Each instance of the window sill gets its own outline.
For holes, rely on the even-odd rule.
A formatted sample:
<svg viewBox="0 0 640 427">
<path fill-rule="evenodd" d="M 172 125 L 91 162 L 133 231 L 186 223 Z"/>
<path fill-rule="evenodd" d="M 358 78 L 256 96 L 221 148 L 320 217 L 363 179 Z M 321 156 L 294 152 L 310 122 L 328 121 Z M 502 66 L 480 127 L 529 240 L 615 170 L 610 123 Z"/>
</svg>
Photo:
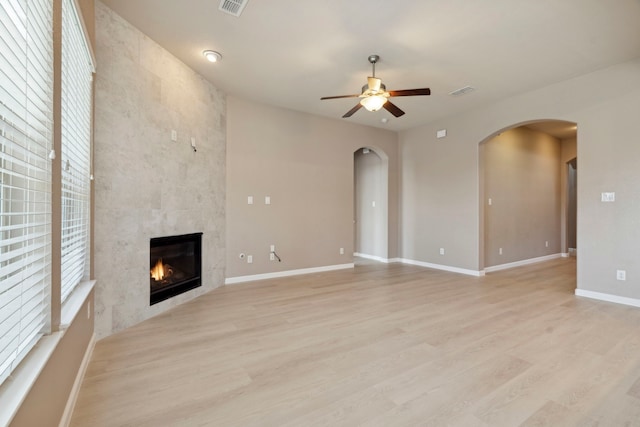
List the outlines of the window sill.
<svg viewBox="0 0 640 427">
<path fill-rule="evenodd" d="M 68 327 L 78 314 L 88 296 L 94 287 L 96 281 L 89 281 L 79 284 L 62 306 L 60 330 L 51 334 L 43 336 L 36 345 L 9 377 L 5 381 L 0 387 L 0 427 L 9 425 L 52 355 Z"/>
<path fill-rule="evenodd" d="M 88 281 L 82 282 L 76 286 L 67 299 L 62 305 L 61 312 L 60 330 L 66 330 L 76 317 L 94 287 L 96 282 L 95 280 Z M 90 316 L 91 312 L 86 314 Z"/>
</svg>

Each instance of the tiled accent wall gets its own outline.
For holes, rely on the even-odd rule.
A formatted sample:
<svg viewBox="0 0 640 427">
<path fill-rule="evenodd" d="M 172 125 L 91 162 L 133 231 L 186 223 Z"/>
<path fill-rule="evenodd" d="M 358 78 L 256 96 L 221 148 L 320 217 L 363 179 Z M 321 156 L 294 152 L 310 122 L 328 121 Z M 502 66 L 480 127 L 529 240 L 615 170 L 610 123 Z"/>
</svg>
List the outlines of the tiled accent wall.
<svg viewBox="0 0 640 427">
<path fill-rule="evenodd" d="M 225 212 L 226 102 L 224 94 L 100 2 L 96 2 L 96 44 L 97 72 L 95 99 L 95 157 L 94 164 L 95 190 L 95 276 L 97 280 L 95 308 L 97 338 L 101 338 L 128 327 L 222 285 L 224 281 L 225 259 Z M 203 231 L 203 286 L 153 306 L 149 306 L 149 240 L 153 237 L 184 234 Z M 171 141 L 172 129 L 177 132 L 178 142 Z M 197 153 L 191 147 L 191 137 L 196 139 Z"/>
</svg>

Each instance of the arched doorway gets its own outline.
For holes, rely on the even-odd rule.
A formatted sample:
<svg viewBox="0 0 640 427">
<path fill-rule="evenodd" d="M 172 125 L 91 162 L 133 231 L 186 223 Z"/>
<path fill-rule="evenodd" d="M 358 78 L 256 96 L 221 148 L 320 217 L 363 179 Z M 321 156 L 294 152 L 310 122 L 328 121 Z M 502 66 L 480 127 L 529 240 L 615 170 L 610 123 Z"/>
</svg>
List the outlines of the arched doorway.
<svg viewBox="0 0 640 427">
<path fill-rule="evenodd" d="M 569 207 L 566 171 L 563 167 L 567 160 L 576 157 L 577 135 L 575 123 L 555 120 L 546 120 L 518 124 L 501 130 L 480 143 L 480 255 L 481 267 L 487 272 L 494 271 L 567 255 L 568 223 L 568 211 Z"/>
<path fill-rule="evenodd" d="M 364 147 L 354 151 L 354 255 L 360 257 L 384 262 L 388 262 L 388 157 L 382 150 L 370 147 Z"/>
</svg>

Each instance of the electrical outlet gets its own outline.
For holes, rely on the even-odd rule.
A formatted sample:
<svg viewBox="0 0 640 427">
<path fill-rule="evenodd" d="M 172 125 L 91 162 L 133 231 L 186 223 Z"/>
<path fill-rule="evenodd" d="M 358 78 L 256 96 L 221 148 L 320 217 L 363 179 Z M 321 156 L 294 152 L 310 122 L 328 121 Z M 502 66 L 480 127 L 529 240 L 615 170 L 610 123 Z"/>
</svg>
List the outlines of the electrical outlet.
<svg viewBox="0 0 640 427">
<path fill-rule="evenodd" d="M 445 250 L 444 248 L 440 248 L 439 251 L 440 255 L 444 255 L 445 254 Z"/>
<path fill-rule="evenodd" d="M 251 264 L 253 262 L 253 258 L 252 255 L 247 255 L 247 263 Z"/>
<path fill-rule="evenodd" d="M 549 247 L 549 242 L 547 241 L 545 241 L 545 247 Z"/>
<path fill-rule="evenodd" d="M 272 253 L 270 253 L 270 261 L 275 261 L 275 255 L 272 251 Z"/>
<path fill-rule="evenodd" d="M 617 270 L 616 273 L 616 279 L 620 281 L 625 281 L 626 279 L 626 270 Z"/>
<path fill-rule="evenodd" d="M 502 255 L 503 253 L 503 249 L 501 248 L 499 248 L 499 255 Z"/>
<path fill-rule="evenodd" d="M 271 252 L 275 252 L 275 245 L 270 245 L 270 250 Z"/>
<path fill-rule="evenodd" d="M 344 248 L 341 247 L 339 250 L 340 255 L 344 255 Z"/>
</svg>

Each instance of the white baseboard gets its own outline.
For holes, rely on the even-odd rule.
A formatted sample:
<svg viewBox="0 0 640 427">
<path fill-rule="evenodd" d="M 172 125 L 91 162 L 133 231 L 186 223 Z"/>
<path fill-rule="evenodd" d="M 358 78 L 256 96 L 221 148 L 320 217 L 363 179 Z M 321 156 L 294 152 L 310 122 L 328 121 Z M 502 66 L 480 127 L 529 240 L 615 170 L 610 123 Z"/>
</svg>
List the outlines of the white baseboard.
<svg viewBox="0 0 640 427">
<path fill-rule="evenodd" d="M 388 263 L 399 262 L 399 258 L 394 258 L 390 259 L 381 257 L 378 256 L 365 254 L 354 252 L 353 256 L 368 259 L 384 263 Z"/>
<path fill-rule="evenodd" d="M 550 260 L 560 258 L 562 254 L 558 253 L 555 254 L 524 260 L 503 264 L 489 267 L 485 267 L 484 272 L 493 272 L 522 266 L 536 263 Z"/>
<path fill-rule="evenodd" d="M 253 281 L 284 277 L 308 274 L 354 268 L 354 263 L 344 264 L 327 266 L 310 268 L 292 270 L 269 273 L 260 274 L 244 276 L 231 277 L 225 279 L 225 285 L 235 284 Z"/>
<path fill-rule="evenodd" d="M 406 264 L 414 265 L 440 270 L 462 274 L 473 276 L 480 277 L 485 275 L 484 271 L 479 271 L 449 266 L 430 263 L 402 258 L 398 258 L 397 261 Z"/>
<path fill-rule="evenodd" d="M 593 299 L 610 302 L 636 307 L 640 307 L 640 299 L 625 297 L 609 294 L 591 291 L 580 289 L 576 289 L 574 295 L 588 298 Z"/>
<path fill-rule="evenodd" d="M 96 342 L 96 337 L 94 333 L 90 340 L 77 374 L 62 417 L 60 422 L 59 427 L 68 427 L 70 423 L 73 412 L 80 390 L 81 385 L 90 361 Z"/>
</svg>

